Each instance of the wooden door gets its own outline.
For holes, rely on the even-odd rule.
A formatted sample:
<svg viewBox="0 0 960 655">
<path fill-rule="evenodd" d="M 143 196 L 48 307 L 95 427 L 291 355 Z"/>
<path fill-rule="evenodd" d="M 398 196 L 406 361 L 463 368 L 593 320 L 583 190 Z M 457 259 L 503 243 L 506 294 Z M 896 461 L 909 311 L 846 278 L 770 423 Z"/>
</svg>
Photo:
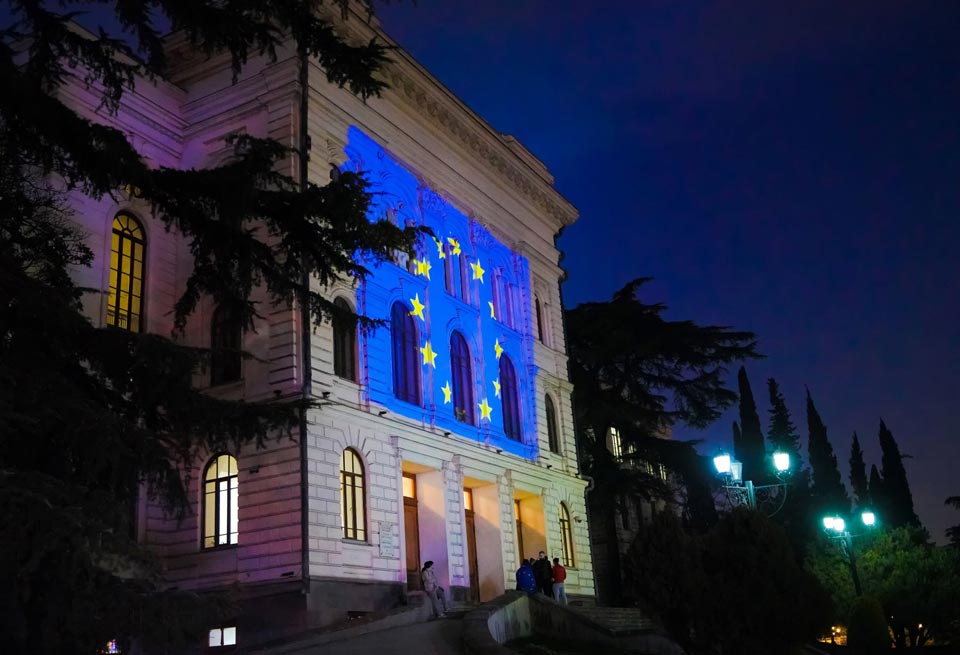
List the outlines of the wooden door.
<svg viewBox="0 0 960 655">
<path fill-rule="evenodd" d="M 415 476 L 404 473 L 404 499 L 404 524 L 407 577 L 407 587 L 409 591 L 421 590 L 420 569 L 420 554 L 418 512 L 418 502 L 416 496 Z"/>
<path fill-rule="evenodd" d="M 473 602 L 479 603 L 479 578 L 477 558 L 477 549 L 474 510 L 465 510 L 465 516 L 467 536 L 467 550 L 469 570 L 470 586 L 470 597 Z"/>
</svg>

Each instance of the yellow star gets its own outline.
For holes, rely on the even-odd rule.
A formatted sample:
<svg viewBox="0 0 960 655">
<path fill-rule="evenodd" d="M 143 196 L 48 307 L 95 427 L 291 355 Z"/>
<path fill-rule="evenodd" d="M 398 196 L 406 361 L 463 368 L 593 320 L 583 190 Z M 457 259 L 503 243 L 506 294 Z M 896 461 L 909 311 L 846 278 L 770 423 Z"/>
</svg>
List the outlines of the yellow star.
<svg viewBox="0 0 960 655">
<path fill-rule="evenodd" d="M 488 403 L 485 397 L 482 402 L 478 406 L 481 413 L 481 420 L 485 419 L 490 422 L 491 416 L 492 407 Z"/>
<path fill-rule="evenodd" d="M 441 389 L 444 395 L 444 404 L 450 404 L 451 400 L 452 389 L 448 380 L 443 388 Z"/>
<path fill-rule="evenodd" d="M 446 253 L 444 251 L 444 247 L 442 241 L 438 240 L 439 239 L 434 239 L 438 249 L 438 258 L 443 259 L 446 257 Z"/>
<path fill-rule="evenodd" d="M 436 368 L 435 360 L 437 355 L 437 353 L 433 351 L 430 341 L 428 340 L 423 348 L 419 349 L 423 357 L 423 366 L 428 364 Z"/>
<path fill-rule="evenodd" d="M 430 263 L 427 259 L 421 260 L 414 260 L 416 267 L 416 271 L 418 275 L 424 275 L 429 281 L 430 277 L 430 271 L 432 267 Z"/>
<path fill-rule="evenodd" d="M 488 303 L 490 310 L 490 317 L 495 319 L 496 318 L 495 313 L 494 303 L 492 301 L 488 301 Z"/>
<path fill-rule="evenodd" d="M 500 344 L 499 343 L 499 339 L 495 340 L 495 347 L 496 359 L 498 359 L 499 360 L 504 350 Z"/>
<path fill-rule="evenodd" d="M 448 237 L 448 241 L 452 247 L 451 255 L 461 255 L 461 249 L 460 244 L 458 240 L 452 237 Z"/>
<path fill-rule="evenodd" d="M 501 387 L 501 386 L 498 379 L 492 381 L 495 391 L 495 397 L 500 397 Z"/>
<path fill-rule="evenodd" d="M 479 261 L 475 262 L 471 262 L 470 266 L 473 272 L 472 279 L 478 280 L 483 284 L 483 276 L 486 271 L 482 267 Z"/>
<path fill-rule="evenodd" d="M 425 305 L 423 305 L 419 299 L 419 295 L 416 293 L 414 298 L 410 300 L 413 310 L 409 312 L 410 315 L 418 317 L 425 322 L 425 318 L 423 312 Z"/>
</svg>

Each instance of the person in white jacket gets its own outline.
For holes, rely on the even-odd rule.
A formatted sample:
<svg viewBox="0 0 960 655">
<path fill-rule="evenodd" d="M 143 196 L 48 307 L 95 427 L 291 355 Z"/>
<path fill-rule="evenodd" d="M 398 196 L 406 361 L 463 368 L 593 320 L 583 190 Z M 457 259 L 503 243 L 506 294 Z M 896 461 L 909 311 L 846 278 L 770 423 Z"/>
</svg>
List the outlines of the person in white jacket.
<svg viewBox="0 0 960 655">
<path fill-rule="evenodd" d="M 426 561 L 421 572 L 421 581 L 423 590 L 426 594 L 431 604 L 432 612 L 432 619 L 445 617 L 445 607 L 441 604 L 441 600 L 439 595 L 440 591 L 437 581 L 435 572 L 432 569 L 433 561 Z"/>
</svg>

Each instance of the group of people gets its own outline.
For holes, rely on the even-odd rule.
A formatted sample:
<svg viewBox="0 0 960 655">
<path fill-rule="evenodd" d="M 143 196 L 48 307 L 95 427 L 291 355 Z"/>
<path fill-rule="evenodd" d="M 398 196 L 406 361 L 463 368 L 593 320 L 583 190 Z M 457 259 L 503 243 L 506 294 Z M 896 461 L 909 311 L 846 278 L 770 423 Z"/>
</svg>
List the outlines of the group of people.
<svg viewBox="0 0 960 655">
<path fill-rule="evenodd" d="M 559 558 L 554 558 L 552 567 L 544 551 L 540 551 L 537 559 L 523 560 L 520 567 L 516 573 L 517 589 L 532 594 L 538 592 L 553 598 L 557 602 L 563 605 L 567 605 L 567 597 L 565 591 L 566 570 L 560 563 Z"/>
<path fill-rule="evenodd" d="M 565 591 L 566 570 L 560 563 L 559 558 L 554 558 L 552 566 L 544 551 L 540 551 L 537 559 L 524 560 L 516 573 L 517 589 L 531 594 L 539 592 L 566 606 L 568 601 Z M 446 613 L 446 602 L 444 589 L 439 586 L 435 573 L 432 569 L 433 561 L 426 561 L 421 572 L 421 585 L 431 604 L 432 618 L 443 618 Z"/>
</svg>

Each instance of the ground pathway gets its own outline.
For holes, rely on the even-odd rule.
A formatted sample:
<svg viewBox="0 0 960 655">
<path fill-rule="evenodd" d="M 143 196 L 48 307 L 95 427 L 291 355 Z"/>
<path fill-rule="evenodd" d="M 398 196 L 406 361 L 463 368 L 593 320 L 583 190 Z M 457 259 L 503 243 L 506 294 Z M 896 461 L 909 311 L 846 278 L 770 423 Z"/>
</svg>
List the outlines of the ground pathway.
<svg viewBox="0 0 960 655">
<path fill-rule="evenodd" d="M 462 622 L 459 618 L 447 618 L 413 624 L 372 632 L 349 639 L 324 644 L 316 647 L 316 652 L 325 655 L 459 655 L 462 651 L 460 642 Z"/>
</svg>

